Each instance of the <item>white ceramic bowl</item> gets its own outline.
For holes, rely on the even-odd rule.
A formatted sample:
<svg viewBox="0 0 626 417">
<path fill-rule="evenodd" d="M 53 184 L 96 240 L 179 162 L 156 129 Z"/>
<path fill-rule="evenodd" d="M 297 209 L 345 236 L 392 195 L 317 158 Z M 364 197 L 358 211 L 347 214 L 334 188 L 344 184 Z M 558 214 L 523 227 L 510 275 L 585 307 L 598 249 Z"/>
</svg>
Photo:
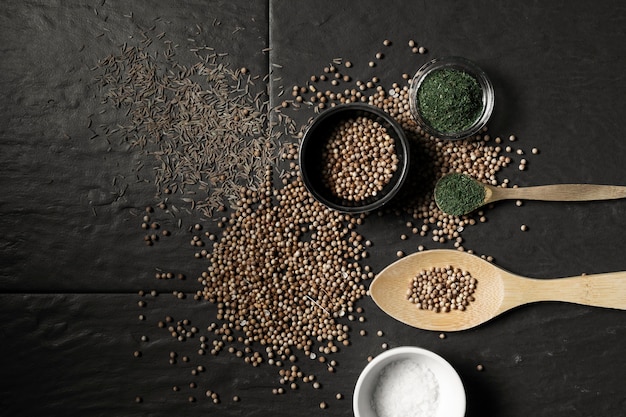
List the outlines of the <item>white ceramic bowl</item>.
<svg viewBox="0 0 626 417">
<path fill-rule="evenodd" d="M 358 379 L 355 388 L 353 399 L 353 409 L 355 417 L 379 417 L 372 405 L 372 398 L 379 381 L 380 374 L 386 367 L 394 362 L 409 359 L 413 360 L 431 372 L 438 384 L 438 404 L 435 414 L 431 417 L 464 417 L 466 409 L 466 400 L 465 391 L 461 379 L 455 370 L 448 362 L 438 355 L 430 351 L 416 347 L 399 347 L 387 351 L 377 356 L 365 367 Z"/>
</svg>

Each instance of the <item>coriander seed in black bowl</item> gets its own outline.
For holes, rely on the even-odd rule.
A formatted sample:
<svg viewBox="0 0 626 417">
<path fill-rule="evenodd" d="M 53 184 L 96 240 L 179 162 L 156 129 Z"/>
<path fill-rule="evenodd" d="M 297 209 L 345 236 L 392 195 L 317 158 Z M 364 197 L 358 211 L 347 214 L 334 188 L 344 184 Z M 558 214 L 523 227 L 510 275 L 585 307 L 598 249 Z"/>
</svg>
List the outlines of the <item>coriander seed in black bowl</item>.
<svg viewBox="0 0 626 417">
<path fill-rule="evenodd" d="M 409 164 L 409 144 L 404 132 L 396 120 L 379 108 L 368 104 L 354 103 L 333 107 L 318 115 L 306 132 L 300 145 L 299 158 L 299 165 L 303 181 L 307 189 L 318 201 L 335 210 L 348 213 L 359 213 L 372 211 L 381 207 L 391 200 L 402 186 L 407 176 Z"/>
</svg>

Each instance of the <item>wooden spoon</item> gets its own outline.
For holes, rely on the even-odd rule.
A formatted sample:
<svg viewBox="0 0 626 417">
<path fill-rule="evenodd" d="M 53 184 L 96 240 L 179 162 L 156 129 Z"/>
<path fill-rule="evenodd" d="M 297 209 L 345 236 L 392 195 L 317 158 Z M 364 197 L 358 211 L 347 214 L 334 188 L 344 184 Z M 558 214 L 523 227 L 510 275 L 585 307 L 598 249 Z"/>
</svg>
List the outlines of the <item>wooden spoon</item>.
<svg viewBox="0 0 626 417">
<path fill-rule="evenodd" d="M 512 188 L 505 188 L 492 186 L 478 181 L 464 174 L 450 174 L 453 175 L 460 175 L 465 179 L 479 185 L 484 188 L 484 198 L 482 202 L 477 204 L 468 204 L 459 212 L 453 212 L 450 207 L 443 202 L 437 199 L 438 190 L 443 182 L 444 176 L 439 180 L 435 189 L 435 200 L 440 209 L 448 214 L 459 215 L 467 214 L 487 204 L 502 200 L 511 199 L 530 200 L 553 201 L 584 201 L 605 200 L 626 198 L 626 186 L 601 185 L 593 184 L 560 184 Z M 458 190 L 459 194 L 456 197 L 456 201 L 464 201 L 464 196 L 460 194 L 463 190 Z"/>
<path fill-rule="evenodd" d="M 370 287 L 371 296 L 378 306 L 389 315 L 406 324 L 422 329 L 440 331 L 460 331 L 480 325 L 513 308 L 529 303 L 541 301 L 557 301 L 626 310 L 626 272 L 619 272 L 554 279 L 535 279 L 518 276 L 501 269 L 477 256 L 455 250 L 441 249 L 415 253 L 399 260 L 385 268 L 374 280 Z M 413 279 L 421 271 L 436 267 L 448 267 L 456 267 L 469 273 L 477 282 L 474 294 L 475 300 L 468 305 L 465 311 L 436 312 L 420 309 L 407 299 L 406 293 Z"/>
</svg>

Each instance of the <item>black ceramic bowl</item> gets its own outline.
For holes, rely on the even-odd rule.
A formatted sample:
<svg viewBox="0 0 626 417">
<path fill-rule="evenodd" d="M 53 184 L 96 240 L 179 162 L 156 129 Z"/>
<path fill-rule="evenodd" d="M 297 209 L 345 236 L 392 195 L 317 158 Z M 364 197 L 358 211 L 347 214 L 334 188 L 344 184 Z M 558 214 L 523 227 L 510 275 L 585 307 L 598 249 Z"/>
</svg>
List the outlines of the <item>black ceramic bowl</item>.
<svg viewBox="0 0 626 417">
<path fill-rule="evenodd" d="M 301 142 L 299 153 L 299 166 L 304 184 L 311 194 L 319 201 L 328 207 L 341 212 L 350 213 L 361 213 L 380 208 L 392 199 L 402 186 L 408 174 L 409 162 L 409 148 L 406 136 L 400 125 L 388 114 L 376 107 L 366 104 L 356 103 L 336 106 L 325 111 L 318 116 L 307 130 Z M 376 121 L 383 126 L 394 140 L 395 153 L 398 159 L 398 166 L 392 178 L 376 196 L 372 196 L 357 202 L 344 199 L 334 194 L 323 182 L 323 150 L 330 137 L 332 130 L 339 124 L 351 118 L 366 117 Z"/>
</svg>

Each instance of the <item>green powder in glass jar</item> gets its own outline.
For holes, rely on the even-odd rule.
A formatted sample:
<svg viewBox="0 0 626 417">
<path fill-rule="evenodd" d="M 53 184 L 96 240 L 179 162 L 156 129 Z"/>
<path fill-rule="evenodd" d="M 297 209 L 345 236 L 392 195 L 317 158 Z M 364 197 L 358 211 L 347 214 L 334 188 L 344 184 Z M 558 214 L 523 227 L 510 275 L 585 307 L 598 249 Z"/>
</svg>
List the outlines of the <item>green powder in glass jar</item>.
<svg viewBox="0 0 626 417">
<path fill-rule="evenodd" d="M 423 119 L 431 128 L 444 134 L 451 134 L 461 132 L 471 127 L 480 116 L 483 109 L 482 89 L 477 79 L 464 71 L 454 68 L 441 68 L 434 71 L 426 76 L 419 88 L 417 94 L 417 105 Z"/>
</svg>

